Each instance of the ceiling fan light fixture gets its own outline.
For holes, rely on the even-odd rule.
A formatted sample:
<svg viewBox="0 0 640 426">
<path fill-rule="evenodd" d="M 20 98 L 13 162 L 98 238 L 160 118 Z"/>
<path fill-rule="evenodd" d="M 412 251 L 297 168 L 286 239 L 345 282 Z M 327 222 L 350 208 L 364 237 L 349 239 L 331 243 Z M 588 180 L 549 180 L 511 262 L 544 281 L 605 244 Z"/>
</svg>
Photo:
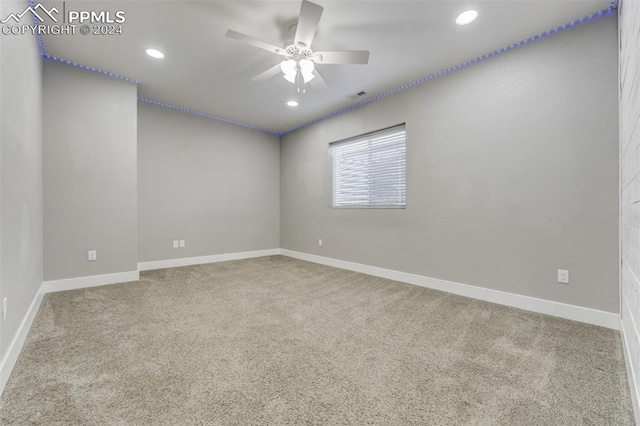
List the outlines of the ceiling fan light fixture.
<svg viewBox="0 0 640 426">
<path fill-rule="evenodd" d="M 284 78 L 288 81 L 293 84 L 295 83 L 296 74 L 294 73 L 285 73 L 284 76 Z"/>
<path fill-rule="evenodd" d="M 314 69 L 314 65 L 313 61 L 306 59 L 302 59 L 299 64 L 300 68 L 300 71 L 304 79 L 305 84 L 306 83 L 312 80 L 315 76 L 313 73 Z"/>
<path fill-rule="evenodd" d="M 295 83 L 296 73 L 297 75 L 297 68 L 298 66 L 295 60 L 290 59 L 288 60 L 282 61 L 280 66 L 286 80 L 292 83 Z"/>
<path fill-rule="evenodd" d="M 283 73 L 286 80 L 294 84 L 296 83 L 296 79 L 299 70 L 305 84 L 315 78 L 314 71 L 314 65 L 313 61 L 306 59 L 302 59 L 298 61 L 291 59 L 281 62 L 280 68 Z"/>
<path fill-rule="evenodd" d="M 475 10 L 468 10 L 459 14 L 455 21 L 457 25 L 466 25 L 471 23 L 476 20 L 478 16 L 478 12 Z"/>
</svg>

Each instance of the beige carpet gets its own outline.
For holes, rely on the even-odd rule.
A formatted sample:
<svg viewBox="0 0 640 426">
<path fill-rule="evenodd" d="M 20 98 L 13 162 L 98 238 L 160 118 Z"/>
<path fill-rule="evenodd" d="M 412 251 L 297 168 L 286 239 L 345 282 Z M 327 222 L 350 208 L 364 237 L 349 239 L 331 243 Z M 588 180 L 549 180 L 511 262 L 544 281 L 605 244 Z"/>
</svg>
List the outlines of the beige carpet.
<svg viewBox="0 0 640 426">
<path fill-rule="evenodd" d="M 374 277 L 276 256 L 256 259 L 144 272 L 140 282 L 49 294 L 45 298 L 0 403 L 0 423 L 7 425 L 38 424 L 119 425 L 262 424 L 269 425 L 338 424 L 573 425 L 633 425 L 633 421 L 619 334 L 614 331 L 491 304 Z"/>
</svg>

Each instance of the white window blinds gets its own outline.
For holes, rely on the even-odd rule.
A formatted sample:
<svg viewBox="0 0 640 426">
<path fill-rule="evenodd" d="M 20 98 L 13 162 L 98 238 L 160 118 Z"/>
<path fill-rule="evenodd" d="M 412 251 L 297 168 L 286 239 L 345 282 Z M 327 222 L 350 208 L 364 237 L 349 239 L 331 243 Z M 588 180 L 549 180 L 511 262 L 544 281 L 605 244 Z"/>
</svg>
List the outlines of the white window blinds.
<svg viewBox="0 0 640 426">
<path fill-rule="evenodd" d="M 404 208 L 406 204 L 406 131 L 405 124 L 330 144 L 329 149 L 329 154 L 332 171 L 332 191 L 333 207 L 379 208 L 389 207 L 396 208 Z"/>
</svg>

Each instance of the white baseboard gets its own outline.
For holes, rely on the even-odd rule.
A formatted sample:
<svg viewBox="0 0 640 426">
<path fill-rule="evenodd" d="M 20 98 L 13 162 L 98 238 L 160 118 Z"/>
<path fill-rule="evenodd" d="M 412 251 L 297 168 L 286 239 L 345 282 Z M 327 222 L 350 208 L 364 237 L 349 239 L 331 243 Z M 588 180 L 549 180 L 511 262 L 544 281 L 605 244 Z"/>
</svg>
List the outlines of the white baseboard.
<svg viewBox="0 0 640 426">
<path fill-rule="evenodd" d="M 220 262 L 225 261 L 237 260 L 260 257 L 276 255 L 280 254 L 280 249 L 276 248 L 277 249 L 271 249 L 240 252 L 224 254 L 172 259 L 142 262 L 138 263 L 138 270 L 142 271 L 194 265 Z"/>
<path fill-rule="evenodd" d="M 632 358 L 632 356 L 628 341 L 628 338 L 625 332 L 624 321 L 621 319 L 620 330 L 623 349 L 630 391 L 630 395 L 633 405 L 636 423 L 640 425 L 640 384 L 636 382 L 635 367 L 640 368 L 640 361 L 636 358 Z"/>
<path fill-rule="evenodd" d="M 0 362 L 0 397 L 3 392 L 20 353 L 32 324 L 41 304 L 43 297 L 43 285 L 41 285 L 36 294 L 23 319 L 18 329 Z"/>
<path fill-rule="evenodd" d="M 346 261 L 310 254 L 284 249 L 280 249 L 281 254 L 287 256 L 303 260 L 389 279 L 472 298 L 549 315 L 618 330 L 620 326 L 620 315 L 588 308 L 551 301 L 495 290 L 413 274 L 387 269 Z"/>
<path fill-rule="evenodd" d="M 108 274 L 73 278 L 48 281 L 43 281 L 43 292 L 47 293 L 99 286 L 126 282 L 137 281 L 139 280 L 139 271 L 130 271 L 126 272 Z"/>
</svg>

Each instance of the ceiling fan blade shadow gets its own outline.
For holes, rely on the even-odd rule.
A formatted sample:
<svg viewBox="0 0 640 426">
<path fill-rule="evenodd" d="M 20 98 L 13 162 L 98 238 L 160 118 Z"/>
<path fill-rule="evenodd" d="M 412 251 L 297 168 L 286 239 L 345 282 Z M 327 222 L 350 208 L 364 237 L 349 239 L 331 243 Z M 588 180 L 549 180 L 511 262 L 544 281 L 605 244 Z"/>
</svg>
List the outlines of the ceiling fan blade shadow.
<svg viewBox="0 0 640 426">
<path fill-rule="evenodd" d="M 313 74 L 316 77 L 309 81 L 309 84 L 315 89 L 320 90 L 327 89 L 328 85 L 327 84 L 318 71 L 314 69 Z"/>
<path fill-rule="evenodd" d="M 272 78 L 280 73 L 281 73 L 281 64 L 279 63 L 272 67 L 252 78 L 252 81 L 261 82 L 269 79 Z"/>
<path fill-rule="evenodd" d="M 238 32 L 232 30 L 228 30 L 225 35 L 227 37 L 253 46 L 279 55 L 284 55 L 285 53 L 283 49 L 279 47 L 272 44 Z"/>
<path fill-rule="evenodd" d="M 321 64 L 367 64 L 369 60 L 369 51 L 348 51 L 324 51 L 316 52 L 313 58 L 314 62 Z"/>
<path fill-rule="evenodd" d="M 309 48 L 313 42 L 323 10 L 322 6 L 310 2 L 306 0 L 303 0 L 302 3 L 295 36 L 294 41 L 296 45 L 305 48 Z"/>
</svg>

